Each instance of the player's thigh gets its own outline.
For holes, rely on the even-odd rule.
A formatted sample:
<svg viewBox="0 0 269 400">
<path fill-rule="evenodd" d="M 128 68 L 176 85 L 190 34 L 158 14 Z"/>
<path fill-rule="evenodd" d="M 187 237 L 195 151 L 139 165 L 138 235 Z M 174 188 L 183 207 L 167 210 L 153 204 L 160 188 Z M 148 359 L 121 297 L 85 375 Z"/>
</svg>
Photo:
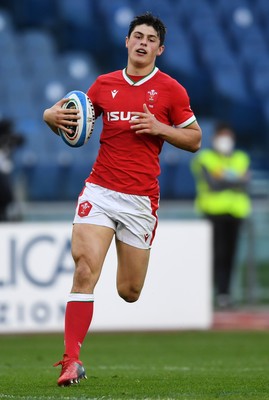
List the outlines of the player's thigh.
<svg viewBox="0 0 269 400">
<path fill-rule="evenodd" d="M 115 232 L 112 228 L 91 224 L 74 224 L 72 235 L 72 255 L 75 262 L 76 269 L 75 272 L 74 281 L 85 278 L 91 281 L 91 285 L 95 285 L 98 279 L 108 250 Z M 78 285 L 83 283 L 77 282 Z"/>
<path fill-rule="evenodd" d="M 138 298 L 143 287 L 147 272 L 150 254 L 150 249 L 143 249 L 131 246 L 116 239 L 117 254 L 118 258 L 117 279 L 117 287 L 119 294 L 123 297 L 128 296 L 128 294 L 132 294 L 133 296 Z M 136 300 L 134 297 L 134 301 Z"/>
</svg>

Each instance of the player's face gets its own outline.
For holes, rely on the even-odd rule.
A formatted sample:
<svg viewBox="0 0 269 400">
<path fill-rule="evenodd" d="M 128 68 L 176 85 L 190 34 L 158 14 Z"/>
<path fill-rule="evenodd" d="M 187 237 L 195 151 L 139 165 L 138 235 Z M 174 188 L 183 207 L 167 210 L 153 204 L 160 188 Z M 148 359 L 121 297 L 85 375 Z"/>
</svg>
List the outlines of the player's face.
<svg viewBox="0 0 269 400">
<path fill-rule="evenodd" d="M 130 36 L 130 38 L 126 37 L 126 46 L 128 50 L 128 62 L 137 67 L 144 68 L 148 66 L 152 66 L 155 62 L 156 56 L 161 55 L 164 49 L 164 46 L 160 46 L 160 40 L 157 35 L 157 33 L 153 27 L 144 24 L 136 26 Z"/>
</svg>

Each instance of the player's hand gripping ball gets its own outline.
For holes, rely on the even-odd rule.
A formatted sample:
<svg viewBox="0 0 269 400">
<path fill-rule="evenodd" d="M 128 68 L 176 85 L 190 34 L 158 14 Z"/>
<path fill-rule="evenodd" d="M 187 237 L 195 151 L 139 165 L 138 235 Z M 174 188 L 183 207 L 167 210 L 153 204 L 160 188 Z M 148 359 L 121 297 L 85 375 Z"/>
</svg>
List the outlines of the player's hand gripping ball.
<svg viewBox="0 0 269 400">
<path fill-rule="evenodd" d="M 68 109 L 75 109 L 79 110 L 80 115 L 80 119 L 77 120 L 78 125 L 74 126 L 71 125 L 66 127 L 72 130 L 72 133 L 68 133 L 59 128 L 58 130 L 59 134 L 63 140 L 66 144 L 72 147 L 80 147 L 84 145 L 89 139 L 91 135 L 94 128 L 95 118 L 95 114 L 93 105 L 91 101 L 87 95 L 81 91 L 75 90 L 68 93 L 65 97 L 69 99 L 62 107 Z"/>
</svg>

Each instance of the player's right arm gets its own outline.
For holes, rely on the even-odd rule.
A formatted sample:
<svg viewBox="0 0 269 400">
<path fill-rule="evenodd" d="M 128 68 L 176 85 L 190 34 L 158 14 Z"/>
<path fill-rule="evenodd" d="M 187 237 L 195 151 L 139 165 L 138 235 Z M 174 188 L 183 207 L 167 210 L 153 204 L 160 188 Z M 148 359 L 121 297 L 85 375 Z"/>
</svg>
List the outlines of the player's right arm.
<svg viewBox="0 0 269 400">
<path fill-rule="evenodd" d="M 195 120 L 187 126 L 183 128 L 179 127 L 170 126 L 163 123 L 157 120 L 153 114 L 152 115 L 145 103 L 143 106 L 144 112 L 134 112 L 130 113 L 135 117 L 130 120 L 131 128 L 133 130 L 138 134 L 144 134 L 155 135 L 160 137 L 167 142 L 176 147 L 184 150 L 192 152 L 196 152 L 200 148 L 201 144 L 201 139 L 202 133 L 201 129 L 198 124 Z"/>
<path fill-rule="evenodd" d="M 63 98 L 57 102 L 51 107 L 45 110 L 43 114 L 43 119 L 53 132 L 58 135 L 58 130 L 59 128 L 63 130 L 68 133 L 72 133 L 72 131 L 65 126 L 76 126 L 77 122 L 76 121 L 80 118 L 79 114 L 79 110 L 73 109 L 66 109 L 62 108 L 63 104 L 69 100 L 67 98 Z"/>
</svg>

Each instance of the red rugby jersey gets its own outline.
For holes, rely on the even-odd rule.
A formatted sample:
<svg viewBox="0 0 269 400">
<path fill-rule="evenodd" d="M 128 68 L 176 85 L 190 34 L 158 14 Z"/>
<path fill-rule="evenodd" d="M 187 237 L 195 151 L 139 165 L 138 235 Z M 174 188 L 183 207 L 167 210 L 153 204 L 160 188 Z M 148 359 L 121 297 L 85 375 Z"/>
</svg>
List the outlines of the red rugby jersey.
<svg viewBox="0 0 269 400">
<path fill-rule="evenodd" d="M 171 126 L 185 127 L 195 121 L 195 117 L 190 107 L 189 98 L 185 89 L 175 80 L 155 67 L 151 73 L 137 82 L 132 81 L 126 73 L 126 69 L 99 76 L 87 93 L 93 103 L 97 117 L 102 114 L 103 120 L 103 128 L 100 138 L 100 147 L 97 158 L 90 174 L 86 181 L 94 183 L 112 190 L 135 195 L 153 195 L 159 193 L 158 177 L 160 173 L 159 156 L 164 140 L 156 136 L 136 134 L 130 127 L 129 121 L 133 111 L 143 112 L 143 104 L 146 103 L 150 111 L 159 121 Z"/>
</svg>

